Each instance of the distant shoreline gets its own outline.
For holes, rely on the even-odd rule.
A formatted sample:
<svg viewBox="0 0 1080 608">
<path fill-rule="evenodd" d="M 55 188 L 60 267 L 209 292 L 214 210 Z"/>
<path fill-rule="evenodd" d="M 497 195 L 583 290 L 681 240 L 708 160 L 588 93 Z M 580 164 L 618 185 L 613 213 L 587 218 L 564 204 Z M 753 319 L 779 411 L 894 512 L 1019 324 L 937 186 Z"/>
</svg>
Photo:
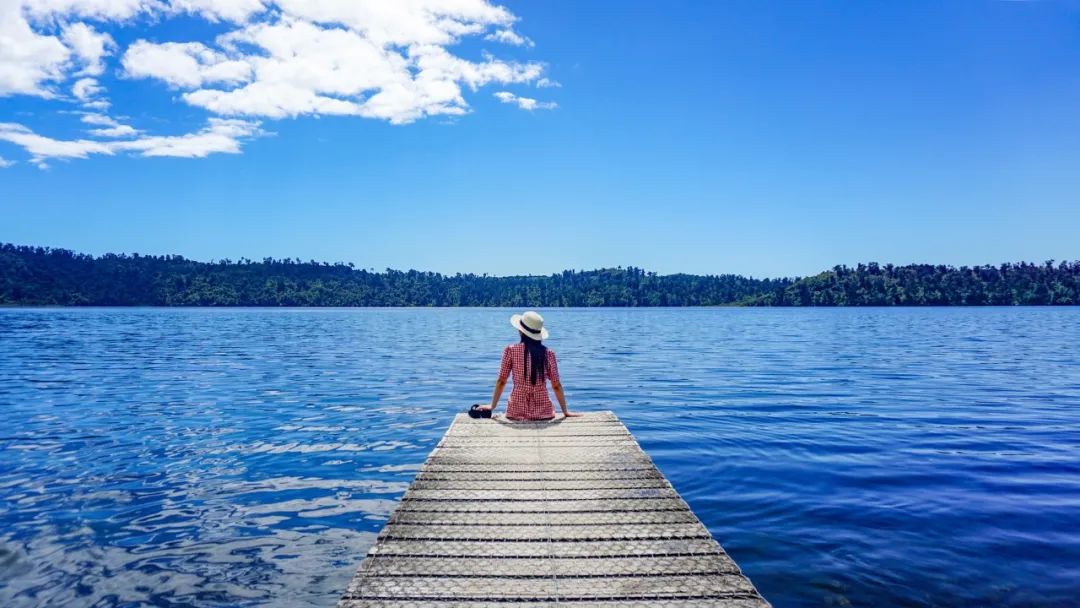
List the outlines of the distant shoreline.
<svg viewBox="0 0 1080 608">
<path fill-rule="evenodd" d="M 402 305 L 395 306 L 375 305 L 341 306 L 327 305 L 174 305 L 132 304 L 128 305 L 84 304 L 18 304 L 2 303 L 0 310 L 94 310 L 117 309 L 188 310 L 359 310 L 458 310 L 465 309 L 486 310 L 517 310 L 522 307 L 506 306 L 452 305 L 440 306 Z M 939 308 L 1006 309 L 1029 308 L 1035 309 L 1048 308 L 1074 308 L 1076 304 L 1013 304 L 1009 305 L 995 304 L 974 305 L 970 304 L 851 305 L 816 306 L 782 305 L 771 306 L 738 304 L 719 304 L 714 305 L 658 306 L 536 306 L 535 308 L 549 310 L 711 310 L 724 309 L 737 310 L 850 309 L 934 309 Z"/>
<path fill-rule="evenodd" d="M 1014 263 L 968 267 L 921 264 L 900 266 L 872 263 L 836 267 L 808 277 L 761 279 L 732 274 L 700 275 L 681 274 L 661 275 L 634 267 L 571 271 L 541 276 L 492 276 L 391 270 L 372 272 L 347 264 L 292 260 L 196 262 L 179 256 L 104 255 L 96 257 L 63 249 L 0 244 L 0 307 L 124 307 L 391 308 L 530 307 L 534 308 L 822 307 L 1036 306 L 1080 304 L 1080 262 Z"/>
</svg>

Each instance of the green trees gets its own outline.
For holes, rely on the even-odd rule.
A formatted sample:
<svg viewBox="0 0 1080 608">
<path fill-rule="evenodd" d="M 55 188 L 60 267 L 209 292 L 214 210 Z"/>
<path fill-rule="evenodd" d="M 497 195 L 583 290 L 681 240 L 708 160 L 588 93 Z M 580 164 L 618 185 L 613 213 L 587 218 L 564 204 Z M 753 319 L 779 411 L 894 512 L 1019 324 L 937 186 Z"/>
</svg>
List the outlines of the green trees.
<svg viewBox="0 0 1080 608">
<path fill-rule="evenodd" d="M 525 307 L 576 306 L 870 306 L 1029 304 L 1047 305 L 1080 304 L 1080 262 L 967 267 L 860 264 L 856 267 L 837 266 L 826 272 L 799 279 L 757 279 L 734 275 L 658 275 L 633 266 L 585 271 L 567 271 L 547 276 L 494 277 L 470 274 L 447 275 L 412 270 L 375 272 L 347 265 L 283 260 L 196 262 L 179 256 L 107 255 L 96 257 L 60 249 L 0 244 L 0 305 L 285 306 L 502 306 Z"/>
<path fill-rule="evenodd" d="M 782 289 L 776 289 L 753 296 L 740 302 L 747 305 L 776 306 L 811 305 L 824 306 L 1019 305 L 1070 305 L 1080 303 L 1080 262 L 1062 262 L 1056 265 L 1049 261 L 1041 265 L 1025 263 L 955 268 L 941 265 L 880 266 L 874 263 L 860 264 L 854 269 L 842 265 L 815 276 L 801 279 Z"/>
</svg>

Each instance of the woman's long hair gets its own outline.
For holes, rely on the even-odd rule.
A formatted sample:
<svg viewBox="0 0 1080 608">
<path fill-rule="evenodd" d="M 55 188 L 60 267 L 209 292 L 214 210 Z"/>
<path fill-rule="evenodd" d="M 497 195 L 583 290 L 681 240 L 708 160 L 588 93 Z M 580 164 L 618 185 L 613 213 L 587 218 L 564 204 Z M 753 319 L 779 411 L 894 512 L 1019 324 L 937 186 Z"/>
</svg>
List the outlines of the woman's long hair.
<svg viewBox="0 0 1080 608">
<path fill-rule="evenodd" d="M 546 368 L 546 355 L 547 349 L 541 342 L 530 337 L 519 331 L 521 335 L 521 341 L 524 346 L 525 351 L 524 356 L 525 363 L 524 376 L 530 380 L 530 384 L 536 384 L 544 381 Z"/>
</svg>

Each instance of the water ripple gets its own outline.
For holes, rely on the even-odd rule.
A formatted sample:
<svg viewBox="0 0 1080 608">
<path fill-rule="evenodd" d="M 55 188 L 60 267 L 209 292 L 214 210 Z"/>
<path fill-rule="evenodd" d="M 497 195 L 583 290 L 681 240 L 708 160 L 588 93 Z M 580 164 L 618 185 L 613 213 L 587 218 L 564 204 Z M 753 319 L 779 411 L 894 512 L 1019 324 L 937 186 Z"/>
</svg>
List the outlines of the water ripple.
<svg viewBox="0 0 1080 608">
<path fill-rule="evenodd" d="M 717 309 L 547 311 L 572 406 L 616 410 L 714 534 L 776 606 L 1060 606 L 1074 604 L 1080 591 L 1080 313 L 1077 309 L 955 309 L 763 310 Z M 511 340 L 504 310 L 268 310 L 0 310 L 0 606 L 331 606 L 453 413 L 488 397 L 502 345 Z"/>
</svg>

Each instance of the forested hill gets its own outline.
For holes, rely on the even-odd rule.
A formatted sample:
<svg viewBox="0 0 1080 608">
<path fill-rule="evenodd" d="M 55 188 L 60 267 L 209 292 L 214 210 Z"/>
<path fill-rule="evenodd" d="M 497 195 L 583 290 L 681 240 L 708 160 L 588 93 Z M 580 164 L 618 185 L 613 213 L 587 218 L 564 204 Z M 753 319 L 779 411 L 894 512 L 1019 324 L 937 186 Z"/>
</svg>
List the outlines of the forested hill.
<svg viewBox="0 0 1080 608">
<path fill-rule="evenodd" d="M 716 305 L 735 302 L 786 286 L 791 281 L 765 281 L 732 275 L 710 276 L 675 275 L 661 276 L 635 268 L 566 272 L 548 276 L 503 277 L 390 270 L 375 273 L 348 265 L 284 260 L 197 262 L 178 256 L 107 255 L 95 257 L 65 250 L 0 244 L 0 304 L 54 305 L 273 306 L 663 306 Z"/>
<path fill-rule="evenodd" d="M 1080 304 L 1080 262 L 963 267 L 924 265 L 899 266 L 870 264 L 849 268 L 841 266 L 808 278 L 758 279 L 734 275 L 657 275 L 635 267 L 567 272 L 545 276 L 500 277 L 391 270 L 372 272 L 348 265 L 284 260 L 197 262 L 178 256 L 107 255 L 96 257 L 60 249 L 0 244 L 0 305 L 285 306 L 501 306 L 524 307 L 580 306 L 675 306 L 746 305 L 767 306 Z"/>
</svg>

